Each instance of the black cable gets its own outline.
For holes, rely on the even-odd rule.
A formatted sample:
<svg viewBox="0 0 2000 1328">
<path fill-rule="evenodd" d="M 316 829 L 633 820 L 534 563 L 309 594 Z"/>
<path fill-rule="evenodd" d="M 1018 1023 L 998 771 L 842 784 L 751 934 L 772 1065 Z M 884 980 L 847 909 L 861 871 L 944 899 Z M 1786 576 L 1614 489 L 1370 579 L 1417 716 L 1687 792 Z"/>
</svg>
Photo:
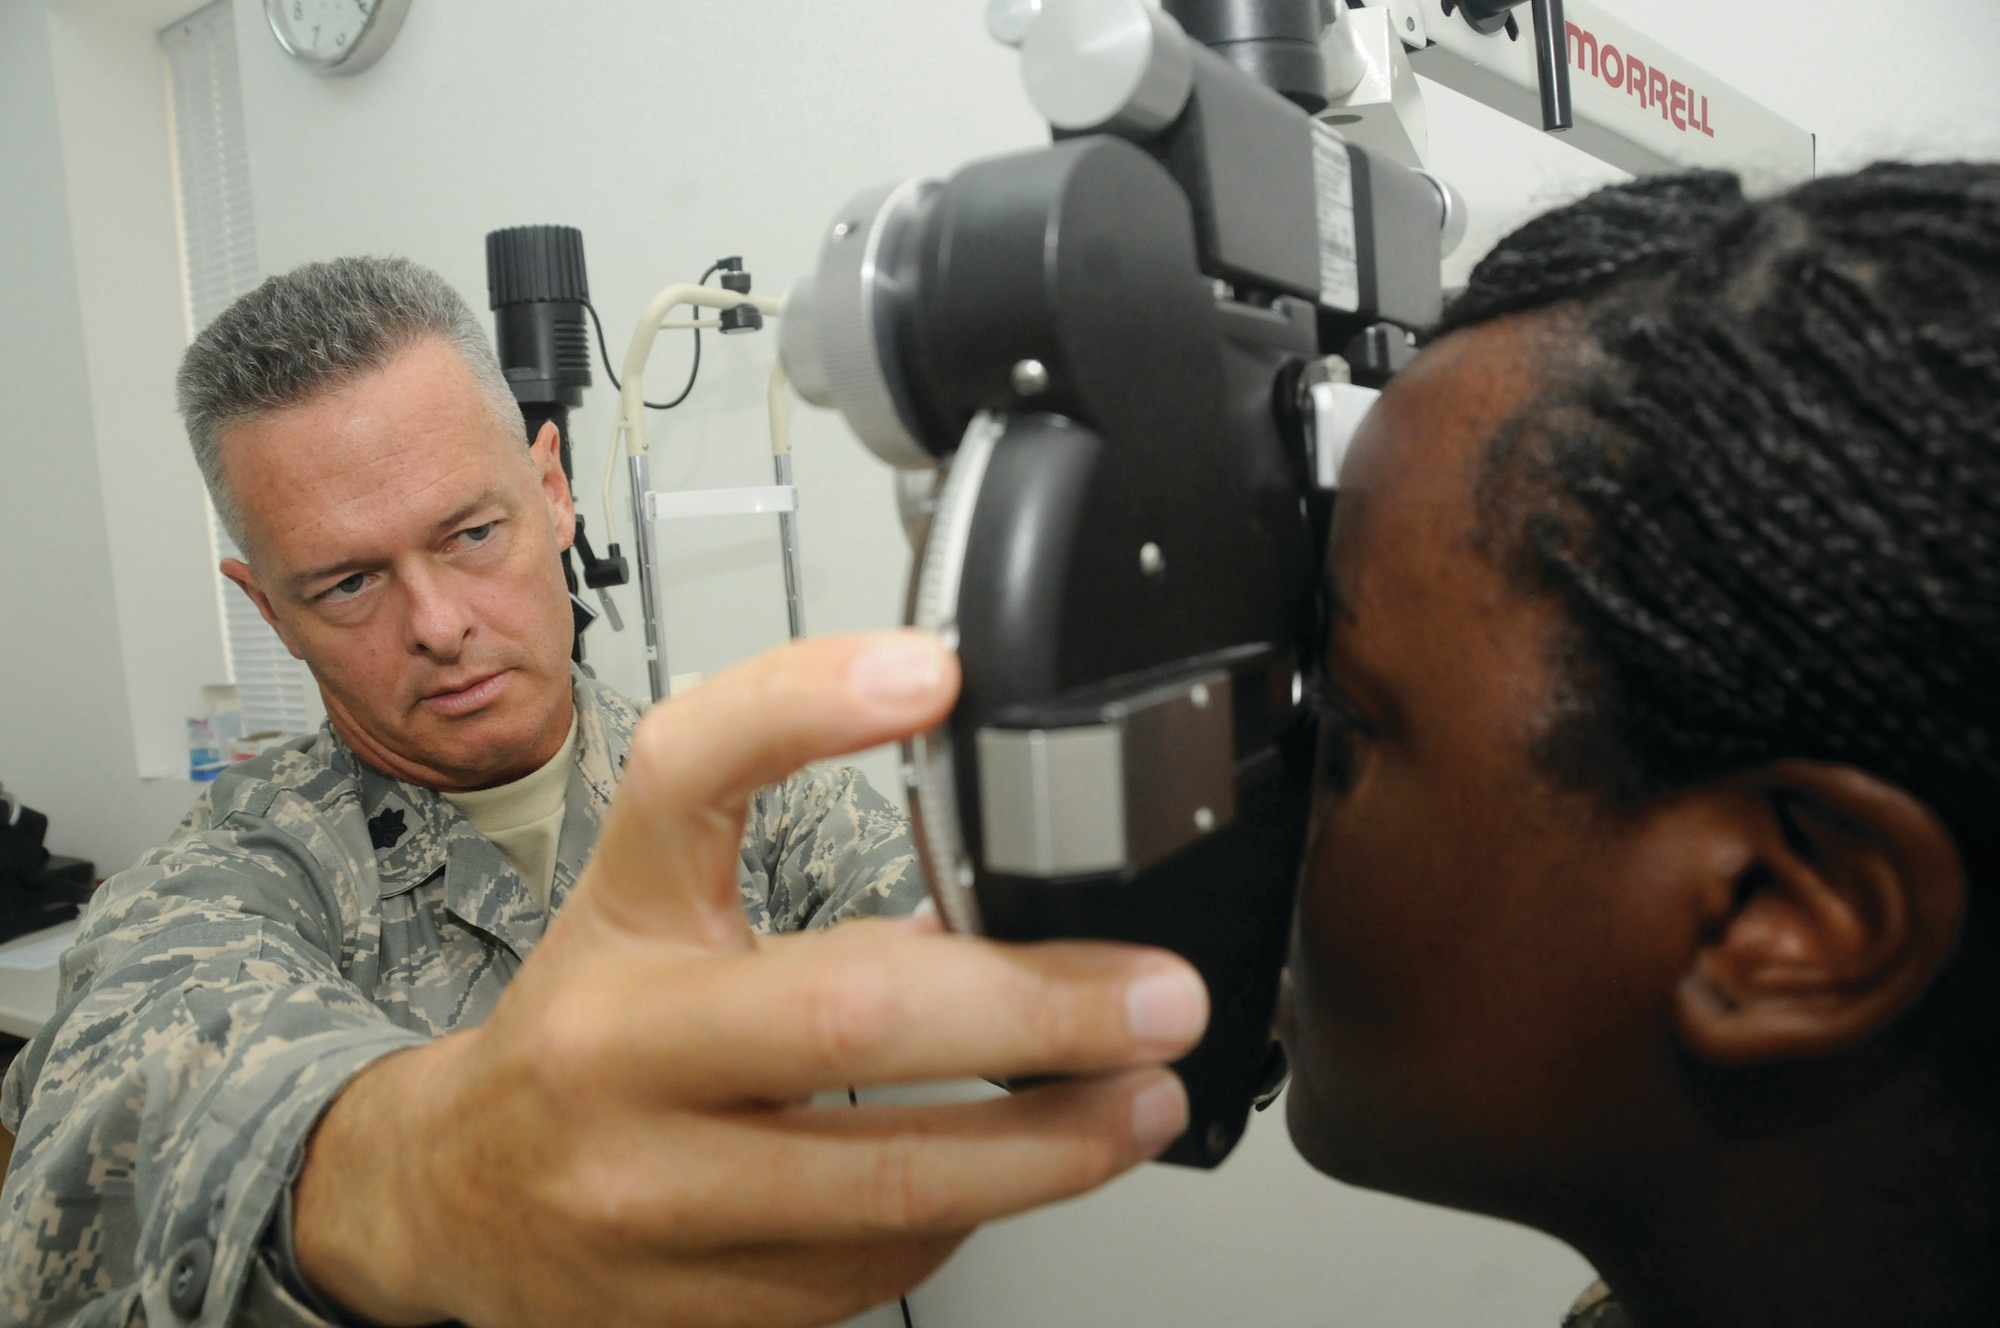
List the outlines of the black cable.
<svg viewBox="0 0 2000 1328">
<path fill-rule="evenodd" d="M 662 410 L 672 409 L 685 401 L 695 385 L 701 362 L 701 329 L 695 327 L 692 331 L 694 340 L 692 361 L 687 382 L 681 391 L 673 400 L 663 403 L 644 401 L 643 405 L 649 409 Z M 606 376 L 616 390 L 622 391 L 622 386 L 611 366 L 607 343 L 599 316 L 592 303 L 587 300 L 582 303 L 590 315 L 595 329 Z M 722 268 L 720 263 L 709 266 L 697 283 L 705 285 L 709 277 Z"/>
<path fill-rule="evenodd" d="M 904 1328 L 914 1328 L 910 1307 L 906 1296 L 900 1296 L 899 1303 Z M 847 1089 L 850 1104 L 858 1109 L 858 1096 L 855 1088 L 851 1086 Z"/>
</svg>

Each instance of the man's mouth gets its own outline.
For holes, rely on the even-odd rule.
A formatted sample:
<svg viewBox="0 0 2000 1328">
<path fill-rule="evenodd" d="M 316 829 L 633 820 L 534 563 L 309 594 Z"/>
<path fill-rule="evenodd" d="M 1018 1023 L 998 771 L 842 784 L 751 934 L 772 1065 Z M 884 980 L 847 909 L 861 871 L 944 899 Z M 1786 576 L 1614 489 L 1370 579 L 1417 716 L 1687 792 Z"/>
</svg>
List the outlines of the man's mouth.
<svg viewBox="0 0 2000 1328">
<path fill-rule="evenodd" d="M 490 704 L 498 698 L 506 687 L 509 674 L 504 670 L 427 694 L 420 703 L 435 713 L 450 717 L 467 715 Z"/>
</svg>

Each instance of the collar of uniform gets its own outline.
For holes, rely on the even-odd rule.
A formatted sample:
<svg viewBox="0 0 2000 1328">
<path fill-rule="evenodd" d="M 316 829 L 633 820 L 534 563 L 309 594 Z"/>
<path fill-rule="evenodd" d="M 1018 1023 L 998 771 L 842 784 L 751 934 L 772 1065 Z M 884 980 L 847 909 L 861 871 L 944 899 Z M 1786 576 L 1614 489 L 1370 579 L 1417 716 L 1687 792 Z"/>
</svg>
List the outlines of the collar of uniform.
<svg viewBox="0 0 2000 1328">
<path fill-rule="evenodd" d="M 380 898 L 404 894 L 443 873 L 446 909 L 466 923 L 489 934 L 525 958 L 544 928 L 546 916 L 504 852 L 435 790 L 384 774 L 363 761 L 328 728 L 323 730 L 330 765 L 345 766 L 356 787 L 377 870 Z M 566 794 L 566 813 L 559 843 L 558 890 L 565 891 L 582 867 L 630 744 L 631 712 L 614 695 L 578 674 L 572 684 L 578 731 L 576 762 Z M 585 840 L 578 856 L 569 851 L 578 810 L 588 810 Z"/>
<path fill-rule="evenodd" d="M 550 896 L 551 914 L 565 900 L 593 849 L 628 756 L 639 713 L 625 698 L 578 671 L 574 675 L 578 736 L 576 762 L 566 794 L 564 818 L 558 841 L 557 863 Z"/>
<path fill-rule="evenodd" d="M 467 925 L 486 933 L 524 959 L 540 936 L 545 922 L 543 912 L 503 851 L 435 790 L 388 776 L 363 763 L 342 742 L 338 759 L 352 769 L 376 865 L 381 898 L 387 899 L 407 892 L 443 874 L 445 908 Z"/>
<path fill-rule="evenodd" d="M 578 672 L 574 674 L 573 690 L 578 718 L 577 772 L 571 786 L 587 793 L 590 800 L 608 804 L 621 778 L 639 713 L 629 702 L 597 681 Z"/>
<path fill-rule="evenodd" d="M 342 755 L 352 767 L 383 899 L 405 893 L 430 879 L 445 867 L 449 840 L 457 829 L 473 830 L 460 813 L 433 790 L 385 775 L 364 763 L 342 744 Z"/>
<path fill-rule="evenodd" d="M 447 800 L 432 789 L 388 776 L 361 761 L 330 729 L 322 730 L 329 746 L 330 765 L 345 766 L 356 784 L 375 859 L 382 899 L 407 892 L 445 872 L 445 906 L 460 919 L 498 938 L 524 958 L 542 932 L 546 917 L 506 856 Z M 578 672 L 572 674 L 578 733 L 576 765 L 570 776 L 550 912 L 565 898 L 588 857 L 628 755 L 639 712 L 609 689 Z"/>
</svg>

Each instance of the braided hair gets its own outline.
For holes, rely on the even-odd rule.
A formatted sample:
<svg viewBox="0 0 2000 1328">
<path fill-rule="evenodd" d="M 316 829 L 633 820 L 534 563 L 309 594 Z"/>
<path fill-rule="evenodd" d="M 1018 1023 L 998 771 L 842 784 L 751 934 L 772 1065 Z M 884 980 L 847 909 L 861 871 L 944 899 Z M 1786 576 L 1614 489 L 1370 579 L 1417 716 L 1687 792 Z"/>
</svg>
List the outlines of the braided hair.
<svg viewBox="0 0 2000 1328">
<path fill-rule="evenodd" d="M 1979 969 L 1998 969 L 1993 826 L 2000 821 L 2000 165 L 1881 165 L 1751 202 L 1733 176 L 1705 171 L 1615 186 L 1525 225 L 1483 260 L 1432 336 L 1539 309 L 1558 319 L 1575 358 L 1488 450 L 1478 491 L 1482 543 L 1520 584 L 1557 597 L 1569 613 L 1558 700 L 1537 754 L 1553 775 L 1629 803 L 1788 757 L 1861 767 L 1922 797 L 1951 828 L 1971 874 L 1973 927 L 1962 950 Z M 2000 1016 L 1991 987 L 1976 1001 L 1989 1040 Z"/>
</svg>

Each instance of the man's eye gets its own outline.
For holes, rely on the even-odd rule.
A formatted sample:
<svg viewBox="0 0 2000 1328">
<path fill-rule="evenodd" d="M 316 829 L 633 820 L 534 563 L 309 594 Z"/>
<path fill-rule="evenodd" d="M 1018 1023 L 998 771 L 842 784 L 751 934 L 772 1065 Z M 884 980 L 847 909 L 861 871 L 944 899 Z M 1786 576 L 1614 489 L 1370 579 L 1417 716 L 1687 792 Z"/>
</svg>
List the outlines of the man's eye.
<svg viewBox="0 0 2000 1328">
<path fill-rule="evenodd" d="M 366 583 L 366 574 L 357 572 L 330 587 L 320 595 L 321 599 L 341 599 L 357 594 L 363 589 Z"/>
<path fill-rule="evenodd" d="M 480 525 L 468 528 L 460 532 L 460 538 L 471 544 L 477 544 L 486 541 L 494 531 L 495 522 L 488 522 Z"/>
</svg>

